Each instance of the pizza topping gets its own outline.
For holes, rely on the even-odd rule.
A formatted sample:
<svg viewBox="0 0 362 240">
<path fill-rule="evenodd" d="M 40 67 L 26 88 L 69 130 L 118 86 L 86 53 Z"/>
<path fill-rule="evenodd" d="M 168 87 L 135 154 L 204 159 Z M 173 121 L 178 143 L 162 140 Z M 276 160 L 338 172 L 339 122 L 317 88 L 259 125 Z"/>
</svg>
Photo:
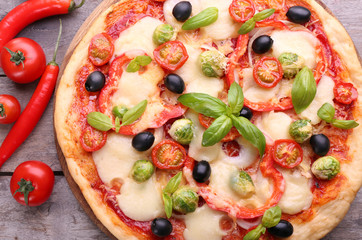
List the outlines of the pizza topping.
<svg viewBox="0 0 362 240">
<path fill-rule="evenodd" d="M 164 83 L 167 89 L 172 92 L 177 94 L 181 94 L 183 93 L 185 89 L 185 85 L 184 81 L 179 75 L 175 74 L 169 74 L 165 77 L 164 82 Z"/>
<path fill-rule="evenodd" d="M 222 77 L 224 74 L 224 70 L 226 69 L 227 63 L 227 58 L 220 52 L 216 50 L 211 50 L 207 51 L 204 51 L 200 56 L 201 68 L 204 75 L 208 77 Z"/>
<path fill-rule="evenodd" d="M 132 178 L 137 182 L 140 183 L 147 181 L 151 177 L 154 172 L 154 167 L 152 163 L 150 161 L 146 160 L 139 160 L 135 162 L 132 168 L 131 173 Z"/>
<path fill-rule="evenodd" d="M 143 67 L 146 66 L 152 62 L 152 58 L 146 55 L 141 55 L 143 56 L 138 56 L 131 60 L 126 69 L 127 72 L 136 72 L 140 70 L 141 66 Z"/>
<path fill-rule="evenodd" d="M 290 237 L 293 233 L 294 229 L 293 230 L 293 225 L 289 222 L 285 220 L 280 220 L 280 222 L 275 226 L 267 229 L 270 234 L 279 238 L 286 238 Z"/>
<path fill-rule="evenodd" d="M 324 156 L 329 152 L 330 146 L 330 141 L 326 135 L 322 134 L 316 134 L 311 137 L 310 142 L 312 148 L 314 152 L 315 153 L 320 156 Z"/>
<path fill-rule="evenodd" d="M 273 156 L 273 160 L 279 165 L 286 168 L 293 168 L 295 167 L 301 163 L 303 159 L 303 151 L 299 144 L 293 140 L 287 139 L 280 139 L 276 141 L 275 140 Z"/>
<path fill-rule="evenodd" d="M 116 117 L 118 117 L 119 120 L 122 120 L 124 115 L 128 110 L 128 108 L 124 106 L 118 105 L 116 106 L 114 106 L 112 110 L 112 114 Z M 117 130 L 116 132 L 118 132 Z"/>
<path fill-rule="evenodd" d="M 89 125 L 86 125 L 82 130 L 80 138 L 80 143 L 84 150 L 88 152 L 92 152 L 96 151 L 100 149 L 105 145 L 107 137 L 107 132 L 97 130 Z"/>
<path fill-rule="evenodd" d="M 238 33 L 242 35 L 246 34 L 250 32 L 254 29 L 257 22 L 264 20 L 274 14 L 275 10 L 275 9 L 271 8 L 273 9 L 266 9 L 262 11 L 257 13 L 250 19 L 243 24 L 239 30 Z"/>
<path fill-rule="evenodd" d="M 351 129 L 356 127 L 360 125 L 355 121 L 353 120 L 339 120 L 334 118 L 335 114 L 335 110 L 333 106 L 331 104 L 327 103 L 325 103 L 318 111 L 317 113 L 320 118 L 328 123 L 330 123 L 335 127 L 343 129 Z"/>
<path fill-rule="evenodd" d="M 318 159 L 314 162 L 311 168 L 312 171 L 315 177 L 322 180 L 330 180 L 336 176 L 339 173 L 340 169 L 340 163 L 335 157 L 331 156 L 326 156 Z"/>
<path fill-rule="evenodd" d="M 334 93 L 335 99 L 339 102 L 345 104 L 350 104 L 357 99 L 358 95 L 358 91 L 357 90 L 353 85 L 352 83 L 341 82 L 337 84 L 336 84 L 333 91 Z"/>
<path fill-rule="evenodd" d="M 159 237 L 165 237 L 171 234 L 171 233 L 173 229 L 172 225 L 170 221 L 164 218 L 157 218 L 152 221 L 151 226 L 152 233 Z"/>
<path fill-rule="evenodd" d="M 249 108 L 245 106 L 241 109 L 240 114 L 239 116 L 243 117 L 249 120 L 250 121 L 252 119 L 253 115 L 252 110 Z"/>
<path fill-rule="evenodd" d="M 308 9 L 302 6 L 294 6 L 290 8 L 289 9 L 286 15 L 290 21 L 300 24 L 304 24 L 310 21 L 311 17 L 311 11 Z"/>
<path fill-rule="evenodd" d="M 283 68 L 284 75 L 283 75 L 285 79 L 290 79 L 294 78 L 304 65 L 304 59 L 300 56 L 297 54 L 289 52 L 284 52 L 286 53 L 282 53 L 278 58 L 278 59 L 281 64 Z"/>
<path fill-rule="evenodd" d="M 243 198 L 247 198 L 254 194 L 255 194 L 255 187 L 253 182 L 250 176 L 247 172 L 240 170 L 242 171 L 237 171 L 233 173 L 230 177 L 230 186 L 233 191 Z"/>
<path fill-rule="evenodd" d="M 106 33 L 102 33 L 98 34 L 93 37 L 89 46 L 88 54 L 89 56 L 89 60 L 96 66 L 100 66 L 104 65 L 109 62 L 109 61 L 113 55 L 114 51 L 113 39 Z"/>
<path fill-rule="evenodd" d="M 153 54 L 157 63 L 162 67 L 168 70 L 174 71 L 182 67 L 187 60 L 188 58 L 188 54 L 186 49 L 182 42 L 178 41 L 170 41 L 161 45 L 157 48 L 154 50 Z"/>
<path fill-rule="evenodd" d="M 189 119 L 177 119 L 172 125 L 169 131 L 168 132 L 172 138 L 176 141 L 181 144 L 187 145 L 190 144 L 191 141 L 194 135 L 193 128 L 193 122 Z"/>
<path fill-rule="evenodd" d="M 266 88 L 273 88 L 279 83 L 283 76 L 283 69 L 280 63 L 277 58 L 271 57 L 264 57 L 258 61 L 255 65 L 253 72 L 254 79 L 257 84 L 261 87 Z"/>
<path fill-rule="evenodd" d="M 309 120 L 297 120 L 292 123 L 289 128 L 289 134 L 296 142 L 301 144 L 302 143 L 306 141 L 311 137 L 313 133 L 313 129 L 312 125 Z"/>
<path fill-rule="evenodd" d="M 180 169 L 183 165 L 186 159 L 186 152 L 184 148 L 179 144 L 171 140 L 163 140 L 153 148 L 152 153 L 152 160 L 155 166 L 161 169 Z"/>
<path fill-rule="evenodd" d="M 89 92 L 97 92 L 99 91 L 104 87 L 106 79 L 104 74 L 100 71 L 95 71 L 90 74 L 89 74 L 85 83 L 85 89 Z"/>
<path fill-rule="evenodd" d="M 258 37 L 253 41 L 252 46 L 253 51 L 258 54 L 263 54 L 267 52 L 271 49 L 272 46 L 274 41 L 273 40 L 270 36 L 266 35 L 262 35 Z"/>
<path fill-rule="evenodd" d="M 174 16 L 177 21 L 181 22 L 185 22 L 190 16 L 192 12 L 192 6 L 190 2 L 186 1 L 182 1 L 178 3 L 174 6 L 174 7 L 172 11 L 172 15 Z"/>
<path fill-rule="evenodd" d="M 174 34 L 174 30 L 172 26 L 168 24 L 162 24 L 158 26 L 157 27 L 153 34 L 153 41 L 156 45 L 160 45 L 165 43 L 173 38 Z"/>
<path fill-rule="evenodd" d="M 154 135 L 150 132 L 141 132 L 134 136 L 132 140 L 132 146 L 138 151 L 145 151 L 149 149 L 153 144 L 155 140 L 155 139 Z"/>
<path fill-rule="evenodd" d="M 110 130 L 113 126 L 113 124 L 110 118 L 106 115 L 100 112 L 90 112 L 87 116 L 87 123 L 94 128 L 101 131 L 106 131 Z"/>
<path fill-rule="evenodd" d="M 255 5 L 252 1 L 248 0 L 233 0 L 232 3 L 229 8 L 229 13 L 233 20 L 237 22 L 244 22 L 248 20 L 254 16 L 255 12 Z"/>
<path fill-rule="evenodd" d="M 176 175 L 171 178 L 163 190 L 162 196 L 164 205 L 165 212 L 167 217 L 170 218 L 172 215 L 173 205 L 173 201 L 171 197 L 174 192 L 176 192 L 181 182 L 182 178 L 182 172 L 178 172 Z"/>
<path fill-rule="evenodd" d="M 205 9 L 196 15 L 189 19 L 182 25 L 182 29 L 185 30 L 194 30 L 203 27 L 205 27 L 215 22 L 218 18 L 218 12 L 219 12 L 218 8 L 214 7 L 210 7 Z"/>
<path fill-rule="evenodd" d="M 177 212 L 185 214 L 190 213 L 195 211 L 198 205 L 199 200 L 199 196 L 198 195 L 195 191 L 188 187 L 181 187 L 172 194 L 172 204 L 173 210 L 177 211 Z"/>
<path fill-rule="evenodd" d="M 194 166 L 192 173 L 193 178 L 196 182 L 203 183 L 209 180 L 209 178 L 211 174 L 211 169 L 210 165 L 207 161 L 203 160 L 199 162 Z"/>
</svg>

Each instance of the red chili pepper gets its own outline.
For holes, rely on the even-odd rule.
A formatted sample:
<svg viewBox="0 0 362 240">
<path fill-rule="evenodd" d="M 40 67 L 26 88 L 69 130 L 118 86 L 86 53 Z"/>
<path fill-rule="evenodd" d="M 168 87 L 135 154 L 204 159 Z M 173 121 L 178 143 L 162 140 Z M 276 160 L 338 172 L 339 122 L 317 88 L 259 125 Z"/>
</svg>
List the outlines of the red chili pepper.
<svg viewBox="0 0 362 240">
<path fill-rule="evenodd" d="M 60 20 L 60 28 L 58 38 L 56 45 L 54 56 L 52 61 L 48 63 L 35 91 L 26 107 L 8 134 L 0 147 L 0 168 L 5 162 L 14 152 L 26 139 L 30 134 L 40 119 L 48 104 L 53 93 L 56 83 L 59 72 L 59 66 L 55 61 L 60 39 L 62 29 L 62 25 Z"/>
<path fill-rule="evenodd" d="M 0 22 L 0 51 L 6 43 L 16 36 L 20 31 L 30 24 L 36 21 L 50 16 L 62 14 L 66 14 L 80 7 L 84 4 L 85 0 L 84 0 L 77 6 L 73 0 L 28 0 L 21 4 L 16 7 L 7 14 Z M 0 65 L 1 68 L 1 62 Z"/>
</svg>

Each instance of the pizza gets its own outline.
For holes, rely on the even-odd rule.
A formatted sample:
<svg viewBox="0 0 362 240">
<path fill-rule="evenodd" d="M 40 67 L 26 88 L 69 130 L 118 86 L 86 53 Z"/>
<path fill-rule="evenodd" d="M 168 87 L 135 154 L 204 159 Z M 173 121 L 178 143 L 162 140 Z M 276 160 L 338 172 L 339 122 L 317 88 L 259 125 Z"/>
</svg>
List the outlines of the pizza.
<svg viewBox="0 0 362 240">
<path fill-rule="evenodd" d="M 313 0 L 165 0 L 120 0 L 98 15 L 72 53 L 60 80 L 56 93 L 54 120 L 57 139 L 66 160 L 68 169 L 97 218 L 117 239 L 184 239 L 188 240 L 209 239 L 221 240 L 242 239 L 321 239 L 342 220 L 362 183 L 362 154 L 358 144 L 362 133 L 358 123 L 361 116 L 361 100 L 362 69 L 352 41 L 340 23 L 318 3 Z"/>
</svg>

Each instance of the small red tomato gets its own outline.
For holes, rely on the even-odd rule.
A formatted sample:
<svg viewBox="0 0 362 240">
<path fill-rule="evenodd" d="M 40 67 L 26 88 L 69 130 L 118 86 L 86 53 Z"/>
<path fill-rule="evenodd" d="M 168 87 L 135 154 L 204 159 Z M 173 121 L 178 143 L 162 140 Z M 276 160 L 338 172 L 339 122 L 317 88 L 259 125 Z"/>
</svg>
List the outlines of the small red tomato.
<svg viewBox="0 0 362 240">
<path fill-rule="evenodd" d="M 50 167 L 46 164 L 42 162 L 38 161 L 26 161 L 19 165 L 15 170 L 12 176 L 10 183 L 10 189 L 11 193 L 16 201 L 23 205 L 34 206 L 38 206 L 42 204 L 47 201 L 51 194 L 53 189 L 54 183 L 54 174 Z"/>
<path fill-rule="evenodd" d="M 178 169 L 182 167 L 186 159 L 187 154 L 183 146 L 171 140 L 163 140 L 152 149 L 152 160 L 155 166 L 161 169 Z"/>
<path fill-rule="evenodd" d="M 169 41 L 165 43 L 164 43 L 154 50 L 153 54 L 156 62 L 162 67 L 165 69 L 169 70 L 174 71 L 182 67 L 189 57 L 186 49 L 182 42 L 178 41 Z"/>
<path fill-rule="evenodd" d="M 273 153 L 273 160 L 279 165 L 286 168 L 293 168 L 295 167 L 301 163 L 303 159 L 303 151 L 299 144 L 293 140 L 287 139 L 280 139 L 276 141 L 275 141 Z"/>
<path fill-rule="evenodd" d="M 39 78 L 43 73 L 45 69 L 46 65 L 46 58 L 43 50 L 40 45 L 31 39 L 27 38 L 15 38 L 8 42 L 1 51 L 0 58 L 2 67 L 4 72 L 9 78 L 15 82 L 20 83 L 29 83 Z"/>
<path fill-rule="evenodd" d="M 89 152 L 93 152 L 98 150 L 102 148 L 105 145 L 107 137 L 107 132 L 100 131 L 94 128 L 87 124 L 83 129 L 81 134 L 80 141 L 81 145 L 85 151 Z"/>
<path fill-rule="evenodd" d="M 112 38 L 106 33 L 101 33 L 96 35 L 92 38 L 91 43 L 89 47 L 88 53 L 90 61 L 96 66 L 101 66 L 109 62 L 109 61 L 113 55 L 114 50 L 114 46 Z"/>
<path fill-rule="evenodd" d="M 283 69 L 280 63 L 277 58 L 271 57 L 264 57 L 258 61 L 255 65 L 254 69 L 253 70 L 253 74 L 255 82 L 260 86 L 264 88 L 271 88 L 275 87 L 282 78 L 283 76 Z"/>
<path fill-rule="evenodd" d="M 357 99 L 358 95 L 358 91 L 357 90 L 353 85 L 352 83 L 341 82 L 337 84 L 336 84 L 334 88 L 334 93 L 335 99 L 339 102 L 343 104 L 350 104 Z"/>
<path fill-rule="evenodd" d="M 16 98 L 10 95 L 3 94 L 1 95 L 0 96 L 0 124 L 7 124 L 15 122 L 18 118 L 20 116 L 21 110 L 20 104 Z"/>
<path fill-rule="evenodd" d="M 254 16 L 255 12 L 255 7 L 254 3 L 249 0 L 233 0 L 231 5 L 229 7 L 229 13 L 233 20 L 237 22 L 244 22 L 248 20 Z"/>
</svg>

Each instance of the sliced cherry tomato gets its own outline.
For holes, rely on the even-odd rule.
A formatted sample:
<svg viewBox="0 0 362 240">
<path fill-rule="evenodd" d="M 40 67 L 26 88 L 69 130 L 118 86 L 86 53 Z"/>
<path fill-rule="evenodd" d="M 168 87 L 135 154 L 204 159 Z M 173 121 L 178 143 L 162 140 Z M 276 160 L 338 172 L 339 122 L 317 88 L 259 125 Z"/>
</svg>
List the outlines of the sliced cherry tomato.
<svg viewBox="0 0 362 240">
<path fill-rule="evenodd" d="M 15 122 L 18 118 L 20 116 L 21 110 L 20 104 L 16 98 L 10 95 L 3 94 L 1 95 L 0 96 L 0 124 L 7 124 Z"/>
<path fill-rule="evenodd" d="M 90 61 L 96 66 L 101 66 L 109 62 L 109 61 L 113 55 L 114 51 L 114 46 L 112 38 L 106 33 L 101 33 L 99 34 L 98 34 L 93 37 L 89 46 L 88 53 Z"/>
<path fill-rule="evenodd" d="M 87 124 L 86 124 L 82 131 L 80 139 L 80 142 L 84 150 L 88 152 L 92 152 L 96 151 L 100 149 L 105 145 L 107 137 L 107 132 L 103 132 L 96 129 Z"/>
<path fill-rule="evenodd" d="M 50 167 L 46 164 L 42 162 L 38 161 L 26 161 L 19 165 L 15 170 L 12 176 L 10 183 L 10 190 L 13 196 L 16 201 L 23 205 L 34 206 L 38 206 L 44 203 L 50 196 L 52 192 L 54 184 L 54 174 Z"/>
<path fill-rule="evenodd" d="M 224 142 L 222 145 L 222 149 L 225 153 L 227 156 L 232 157 L 238 157 L 240 154 L 240 146 L 238 142 L 234 140 L 235 141 Z"/>
<path fill-rule="evenodd" d="M 240 135 L 236 128 L 234 126 L 229 132 L 221 141 L 222 142 L 228 142 L 233 140 L 240 136 Z M 206 116 L 202 114 L 199 114 L 199 121 L 202 126 L 206 128 L 206 129 L 210 127 L 210 126 L 214 121 L 215 119 Z"/>
<path fill-rule="evenodd" d="M 350 104 L 357 99 L 358 95 L 358 91 L 357 90 L 353 85 L 352 83 L 341 82 L 337 84 L 336 84 L 334 88 L 334 95 L 336 100 L 341 103 L 346 104 Z"/>
<path fill-rule="evenodd" d="M 253 74 L 255 82 L 260 86 L 264 88 L 272 88 L 276 86 L 282 78 L 283 76 L 283 69 L 280 63 L 277 58 L 271 57 L 264 57 L 258 61 L 255 66 L 253 70 Z"/>
<path fill-rule="evenodd" d="M 153 54 L 156 61 L 159 65 L 168 70 L 174 71 L 182 67 L 189 57 L 186 49 L 182 42 L 178 41 L 170 41 L 161 45 L 157 48 L 154 50 Z"/>
<path fill-rule="evenodd" d="M 152 160 L 156 167 L 160 168 L 161 169 L 178 169 L 182 167 L 183 166 L 187 156 L 184 147 L 174 141 L 170 140 L 163 140 L 152 149 Z"/>
<path fill-rule="evenodd" d="M 233 20 L 237 22 L 244 22 L 248 20 L 254 16 L 255 12 L 255 6 L 253 2 L 249 0 L 233 0 L 231 5 L 229 7 L 229 13 Z"/>
<path fill-rule="evenodd" d="M 302 162 L 303 158 L 303 151 L 301 147 L 298 143 L 293 140 L 287 139 L 280 139 L 276 141 L 275 142 L 273 150 L 273 160 L 279 165 L 286 168 L 293 168 L 300 164 Z"/>
<path fill-rule="evenodd" d="M 40 45 L 31 39 L 27 38 L 15 38 L 7 43 L 1 51 L 1 64 L 5 74 L 13 81 L 19 83 L 29 83 L 39 78 L 43 73 L 45 69 L 46 65 L 46 58 L 43 50 Z"/>
</svg>

